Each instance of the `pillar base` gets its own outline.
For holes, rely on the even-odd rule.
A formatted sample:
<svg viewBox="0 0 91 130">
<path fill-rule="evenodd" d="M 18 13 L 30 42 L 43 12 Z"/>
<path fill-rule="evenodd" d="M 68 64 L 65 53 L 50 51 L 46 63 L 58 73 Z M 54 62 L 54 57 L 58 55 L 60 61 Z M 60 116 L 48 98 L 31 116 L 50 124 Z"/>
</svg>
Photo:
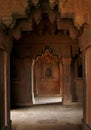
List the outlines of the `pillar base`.
<svg viewBox="0 0 91 130">
<path fill-rule="evenodd" d="M 3 130 L 11 130 L 11 127 L 9 126 L 4 126 L 0 129 Z"/>
<path fill-rule="evenodd" d="M 63 105 L 68 105 L 72 104 L 72 101 L 70 100 L 63 100 Z"/>
<path fill-rule="evenodd" d="M 10 120 L 9 125 L 5 126 L 5 125 L 0 129 L 2 130 L 12 130 L 11 126 L 12 122 L 12 120 Z"/>
<path fill-rule="evenodd" d="M 91 130 L 91 126 L 88 124 L 83 120 L 82 121 L 82 130 Z"/>
<path fill-rule="evenodd" d="M 68 95 L 64 95 L 63 99 L 63 103 L 64 105 L 68 105 L 72 104 L 71 96 L 70 95 L 66 96 Z"/>
</svg>

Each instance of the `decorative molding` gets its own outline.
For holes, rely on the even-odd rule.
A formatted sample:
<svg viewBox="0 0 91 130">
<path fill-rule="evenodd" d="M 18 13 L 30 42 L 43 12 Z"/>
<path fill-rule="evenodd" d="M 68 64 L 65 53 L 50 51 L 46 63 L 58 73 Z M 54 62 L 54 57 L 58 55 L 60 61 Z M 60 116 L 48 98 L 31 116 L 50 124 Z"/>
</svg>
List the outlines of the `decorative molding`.
<svg viewBox="0 0 91 130">
<path fill-rule="evenodd" d="M 63 8 L 72 0 L 58 0 L 58 2 L 60 2 Z"/>
<path fill-rule="evenodd" d="M 13 18 L 8 16 L 4 16 L 6 17 L 2 17 L 1 22 L 3 24 L 7 27 L 10 28 L 10 27 L 13 23 Z"/>
<path fill-rule="evenodd" d="M 91 27 L 87 25 L 84 25 L 84 32 L 80 38 L 79 39 L 80 46 L 81 50 L 84 50 L 88 48 L 89 47 L 91 47 Z"/>
<path fill-rule="evenodd" d="M 68 30 L 71 38 L 74 39 L 78 37 L 79 35 L 79 30 L 75 27 L 73 22 L 72 19 L 64 19 L 58 18 L 57 21 L 57 28 L 58 30 L 63 29 L 64 30 Z"/>
<path fill-rule="evenodd" d="M 37 63 L 42 64 L 49 64 L 58 63 L 59 62 L 59 58 L 57 56 L 53 55 L 50 49 L 48 48 L 46 48 L 43 53 L 39 56 L 37 56 L 36 61 Z"/>
<path fill-rule="evenodd" d="M 41 22 L 42 18 L 42 14 L 45 13 L 49 16 L 50 23 L 53 24 L 54 24 L 56 20 L 57 24 L 57 26 L 59 21 L 65 19 L 66 17 L 66 21 L 68 18 L 68 20 L 65 25 L 67 30 L 67 27 L 70 33 L 70 37 L 73 39 L 77 37 L 78 37 L 79 31 L 82 26 L 86 23 L 90 25 L 91 24 L 90 7 L 89 9 L 90 2 L 89 0 L 85 1 L 86 0 L 79 0 L 79 2 L 74 0 L 51 0 L 47 1 L 37 0 L 22 0 L 22 1 L 13 0 L 8 3 L 8 1 L 7 1 L 3 3 L 9 5 L 9 9 L 7 6 L 5 6 L 6 8 L 2 10 L 2 8 L 0 5 L 0 11 L 1 9 L 0 16 L 0 20 L 1 24 L 12 30 L 13 30 L 18 27 L 16 27 L 18 22 L 19 22 L 20 30 L 21 31 L 17 30 L 18 33 L 16 37 L 18 40 L 20 36 L 21 38 L 20 33 L 22 31 L 31 31 L 33 26 L 33 19 L 37 25 L 38 24 Z M 73 21 L 73 25 L 69 24 L 69 19 L 72 19 Z M 21 2 L 21 6 L 19 3 Z M 64 25 L 63 27 L 65 28 Z M 14 4 L 15 2 L 15 6 Z M 45 10 L 44 8 L 45 6 Z M 12 9 L 13 7 L 13 11 Z M 58 20 L 59 19 L 61 20 Z M 61 23 L 60 24 L 61 26 Z"/>
<path fill-rule="evenodd" d="M 10 31 L 8 30 L 3 29 L 5 28 L 0 28 L 0 49 L 2 49 L 6 51 L 10 52 L 12 47 L 12 36 Z"/>
<path fill-rule="evenodd" d="M 20 16 L 20 20 L 21 19 L 32 13 L 32 9 L 37 8 L 38 8 L 43 12 L 42 6 L 47 6 L 45 7 L 47 11 L 46 13 L 48 13 L 49 8 L 50 9 L 54 10 L 54 8 L 57 4 L 58 8 L 58 13 L 60 13 L 60 18 L 72 18 L 76 27 L 79 29 L 84 23 L 86 23 L 90 24 L 91 22 L 90 16 L 90 12 L 88 11 L 90 11 L 89 4 L 91 4 L 89 0 L 86 1 L 87 3 L 85 4 L 85 0 L 84 1 L 80 0 L 79 1 L 71 0 L 55 0 L 43 1 L 45 2 L 38 0 L 28 0 L 30 1 L 25 0 L 21 1 L 14 0 L 10 1 L 10 3 L 7 2 L 7 1 L 3 3 L 9 5 L 10 8 L 7 8 L 9 7 L 5 5 L 6 8 L 4 9 L 2 9 L 1 5 L 0 8 L 1 12 L 0 14 L 1 22 L 7 26 L 7 27 L 11 27 L 14 23 L 15 25 L 16 19 L 18 19 Z M 18 18 L 15 19 L 13 16 L 13 14 L 17 14 Z M 40 18 L 39 16 L 41 15 L 38 15 L 38 19 Z M 32 7 L 34 6 L 34 8 L 30 8 Z M 23 4 L 20 4 L 21 3 Z"/>
</svg>

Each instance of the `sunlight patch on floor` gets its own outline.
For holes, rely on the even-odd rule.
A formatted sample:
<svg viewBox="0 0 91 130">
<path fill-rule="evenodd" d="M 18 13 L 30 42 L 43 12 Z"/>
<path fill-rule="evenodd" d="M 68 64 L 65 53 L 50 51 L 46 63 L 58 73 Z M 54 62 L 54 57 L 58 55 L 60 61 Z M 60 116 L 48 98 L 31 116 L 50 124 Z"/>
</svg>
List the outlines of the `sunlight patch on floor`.
<svg viewBox="0 0 91 130">
<path fill-rule="evenodd" d="M 54 103 L 61 103 L 62 101 L 62 97 L 56 97 L 58 96 L 54 97 L 55 96 L 51 97 L 35 97 L 34 100 L 33 104 L 41 104 Z"/>
</svg>

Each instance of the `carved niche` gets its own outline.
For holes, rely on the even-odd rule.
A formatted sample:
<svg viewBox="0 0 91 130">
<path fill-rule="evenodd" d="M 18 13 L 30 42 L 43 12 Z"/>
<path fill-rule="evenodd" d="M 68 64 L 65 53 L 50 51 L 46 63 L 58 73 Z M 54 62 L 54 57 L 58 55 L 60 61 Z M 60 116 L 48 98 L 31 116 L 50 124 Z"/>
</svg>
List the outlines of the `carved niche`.
<svg viewBox="0 0 91 130">
<path fill-rule="evenodd" d="M 52 54 L 50 48 L 49 50 L 48 48 L 44 50 L 44 54 L 43 52 L 42 55 L 37 57 L 36 59 L 36 63 L 40 65 L 41 67 L 41 78 L 45 79 L 46 78 L 53 78 L 54 76 L 53 77 L 54 73 L 53 75 L 54 71 L 53 73 L 54 69 L 54 67 L 57 63 L 58 66 L 59 59 L 58 61 L 58 57 Z"/>
<path fill-rule="evenodd" d="M 35 75 L 34 77 L 35 83 L 34 85 L 35 95 L 41 95 L 39 96 L 47 95 L 45 96 L 49 95 L 60 94 L 60 73 L 59 62 L 59 58 L 55 55 L 53 55 L 52 50 L 50 48 L 46 48 L 40 56 L 36 56 L 38 57 L 35 59 L 35 65 L 34 69 L 35 67 L 34 75 Z"/>
</svg>

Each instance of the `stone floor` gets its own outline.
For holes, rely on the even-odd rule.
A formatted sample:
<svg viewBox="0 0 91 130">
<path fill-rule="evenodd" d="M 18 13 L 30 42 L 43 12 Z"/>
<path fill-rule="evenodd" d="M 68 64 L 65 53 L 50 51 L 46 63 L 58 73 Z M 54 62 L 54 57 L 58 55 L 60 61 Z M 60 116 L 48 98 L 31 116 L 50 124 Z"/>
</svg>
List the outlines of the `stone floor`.
<svg viewBox="0 0 91 130">
<path fill-rule="evenodd" d="M 82 114 L 82 110 L 81 106 L 75 104 L 70 106 L 66 106 L 58 104 L 54 104 L 50 105 L 36 105 L 32 107 L 24 108 L 19 108 L 12 110 L 11 111 L 12 126 L 12 130 L 81 130 L 81 124 Z"/>
</svg>

